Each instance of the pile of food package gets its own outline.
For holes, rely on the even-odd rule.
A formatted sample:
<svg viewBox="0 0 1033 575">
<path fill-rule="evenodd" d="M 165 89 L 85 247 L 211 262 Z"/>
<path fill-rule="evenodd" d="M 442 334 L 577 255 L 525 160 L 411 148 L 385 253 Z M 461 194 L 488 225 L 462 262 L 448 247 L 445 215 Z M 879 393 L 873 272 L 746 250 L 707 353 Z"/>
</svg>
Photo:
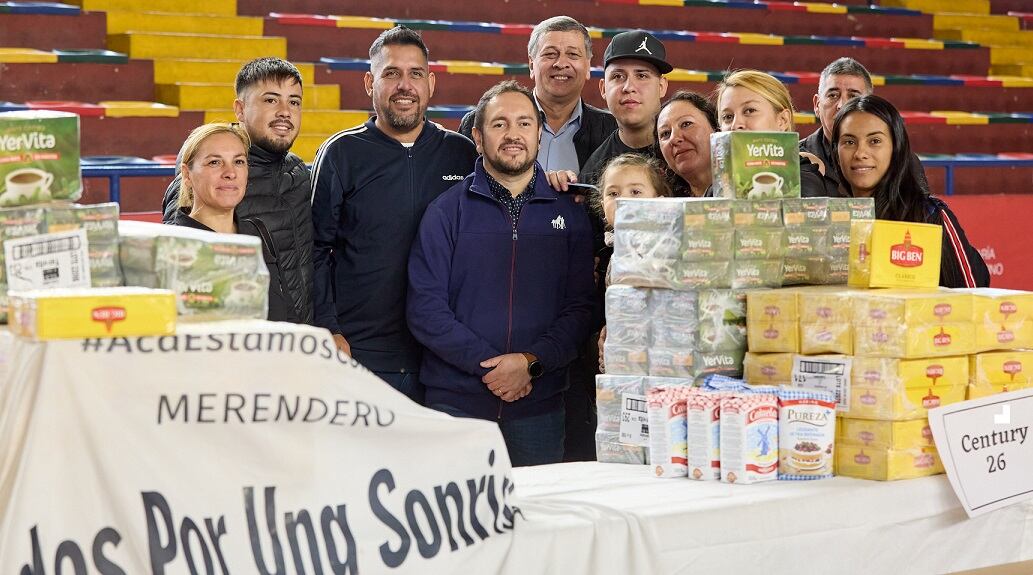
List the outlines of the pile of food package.
<svg viewBox="0 0 1033 575">
<path fill-rule="evenodd" d="M 0 208 L 0 323 L 6 323 L 8 304 L 7 293 L 8 287 L 6 250 L 3 245 L 9 240 L 35 237 L 50 233 L 85 230 L 91 285 L 95 287 L 115 287 L 123 284 L 118 258 L 119 207 L 117 203 L 82 205 L 56 202 L 47 204 L 7 208 Z"/>
<path fill-rule="evenodd" d="M 927 423 L 928 409 L 972 398 L 1031 386 L 1033 378 L 1023 372 L 1023 365 L 1032 359 L 1033 337 L 1028 326 L 1033 317 L 1033 294 L 1011 290 L 886 289 L 872 290 L 820 287 L 749 292 L 747 306 L 749 352 L 744 357 L 745 380 L 752 384 L 777 385 L 796 382 L 797 368 L 808 363 L 845 367 L 849 384 L 840 403 L 840 425 L 837 460 L 838 474 L 891 481 L 943 472 Z"/>
<path fill-rule="evenodd" d="M 238 234 L 222 234 L 181 227 L 139 222 L 123 222 L 120 232 L 120 260 L 126 285 L 168 289 L 176 294 L 178 316 L 184 321 L 211 321 L 225 319 L 266 318 L 268 307 L 269 274 L 265 264 L 260 238 Z"/>
<path fill-rule="evenodd" d="M 869 222 L 874 220 L 874 202 L 872 198 L 798 198 L 782 200 L 783 219 L 786 231 L 784 277 L 783 285 L 831 285 L 848 283 L 850 254 L 851 222 Z"/>
</svg>

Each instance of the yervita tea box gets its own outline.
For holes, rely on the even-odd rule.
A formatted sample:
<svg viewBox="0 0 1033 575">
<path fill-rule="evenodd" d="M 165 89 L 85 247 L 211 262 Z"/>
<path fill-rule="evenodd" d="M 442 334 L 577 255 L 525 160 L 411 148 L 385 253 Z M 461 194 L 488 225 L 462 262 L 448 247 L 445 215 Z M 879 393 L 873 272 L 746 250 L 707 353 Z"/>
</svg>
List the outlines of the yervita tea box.
<svg viewBox="0 0 1033 575">
<path fill-rule="evenodd" d="M 798 147 L 799 135 L 793 132 L 767 132 L 737 131 L 711 134 L 713 184 L 716 197 L 757 200 L 800 197 L 800 177 Z"/>
<path fill-rule="evenodd" d="M 57 200 L 76 201 L 82 195 L 82 183 L 80 173 L 80 135 L 79 116 L 70 113 L 40 110 L 0 112 L 0 207 L 27 205 Z"/>
</svg>

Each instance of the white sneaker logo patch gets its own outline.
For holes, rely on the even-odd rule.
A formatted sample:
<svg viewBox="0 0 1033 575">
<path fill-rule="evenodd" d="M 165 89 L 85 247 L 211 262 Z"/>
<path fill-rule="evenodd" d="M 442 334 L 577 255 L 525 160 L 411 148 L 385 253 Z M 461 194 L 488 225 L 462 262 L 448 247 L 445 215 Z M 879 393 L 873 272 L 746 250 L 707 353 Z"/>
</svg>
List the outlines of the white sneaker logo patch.
<svg viewBox="0 0 1033 575">
<path fill-rule="evenodd" d="M 554 229 L 561 230 L 565 229 L 565 219 L 561 216 L 557 216 L 551 223 Z"/>
</svg>

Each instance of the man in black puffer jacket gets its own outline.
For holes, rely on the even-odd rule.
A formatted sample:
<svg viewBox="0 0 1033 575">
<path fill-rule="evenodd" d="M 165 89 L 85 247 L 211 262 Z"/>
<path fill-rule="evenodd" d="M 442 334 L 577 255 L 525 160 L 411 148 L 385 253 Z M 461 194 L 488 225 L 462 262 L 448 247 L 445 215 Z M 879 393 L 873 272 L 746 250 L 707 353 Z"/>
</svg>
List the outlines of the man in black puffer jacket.
<svg viewBox="0 0 1033 575">
<path fill-rule="evenodd" d="M 302 82 L 300 73 L 294 65 L 281 59 L 269 57 L 254 60 L 244 65 L 237 75 L 234 112 L 252 140 L 248 160 L 248 182 L 244 198 L 236 208 L 239 220 L 258 219 L 266 226 L 273 240 L 267 251 L 276 261 L 270 263 L 270 273 L 278 273 L 283 297 L 270 297 L 269 319 L 313 324 L 312 283 L 313 279 L 311 197 L 310 171 L 301 159 L 288 151 L 299 133 L 301 120 Z M 163 223 L 173 223 L 177 211 L 180 180 L 178 174 L 166 191 L 163 201 Z"/>
</svg>

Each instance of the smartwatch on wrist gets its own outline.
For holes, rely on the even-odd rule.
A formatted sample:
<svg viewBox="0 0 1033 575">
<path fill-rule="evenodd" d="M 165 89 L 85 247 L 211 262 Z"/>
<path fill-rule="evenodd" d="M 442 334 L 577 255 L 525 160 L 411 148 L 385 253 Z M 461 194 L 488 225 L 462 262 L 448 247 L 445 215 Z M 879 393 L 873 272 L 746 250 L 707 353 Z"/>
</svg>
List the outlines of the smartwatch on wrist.
<svg viewBox="0 0 1033 575">
<path fill-rule="evenodd" d="M 535 355 L 528 353 L 523 353 L 523 355 L 528 362 L 528 374 L 532 380 L 539 378 L 544 372 L 544 368 Z"/>
</svg>

